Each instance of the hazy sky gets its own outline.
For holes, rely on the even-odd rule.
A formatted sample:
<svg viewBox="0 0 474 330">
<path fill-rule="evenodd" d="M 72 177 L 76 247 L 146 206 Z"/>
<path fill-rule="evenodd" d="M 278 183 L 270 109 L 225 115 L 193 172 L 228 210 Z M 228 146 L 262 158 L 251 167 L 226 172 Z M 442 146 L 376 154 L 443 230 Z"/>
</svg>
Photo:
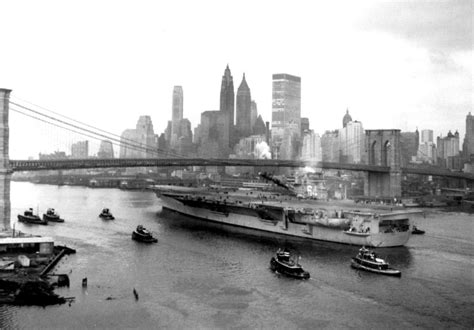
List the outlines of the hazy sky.
<svg viewBox="0 0 474 330">
<path fill-rule="evenodd" d="M 342 118 L 347 107 L 353 119 L 361 121 L 365 129 L 398 128 L 404 130 L 433 129 L 436 136 L 457 128 L 464 137 L 466 114 L 473 109 L 473 1 L 174 1 L 19 1 L 2 1 L 0 16 L 1 41 L 0 46 L 0 87 L 13 89 L 12 100 L 26 100 L 65 115 L 119 134 L 125 129 L 134 128 L 139 115 L 151 115 L 156 133 L 162 133 L 170 117 L 173 85 L 182 85 L 184 92 L 184 116 L 190 119 L 194 128 L 199 123 L 201 111 L 219 109 L 220 80 L 228 63 L 237 89 L 244 73 L 252 94 L 265 121 L 271 121 L 272 73 L 288 73 L 302 77 L 302 116 L 310 117 L 310 126 L 318 133 L 342 127 Z M 12 114 L 10 158 L 20 158 L 46 151 L 47 142 L 38 150 L 33 143 L 21 147 L 20 122 Z"/>
</svg>

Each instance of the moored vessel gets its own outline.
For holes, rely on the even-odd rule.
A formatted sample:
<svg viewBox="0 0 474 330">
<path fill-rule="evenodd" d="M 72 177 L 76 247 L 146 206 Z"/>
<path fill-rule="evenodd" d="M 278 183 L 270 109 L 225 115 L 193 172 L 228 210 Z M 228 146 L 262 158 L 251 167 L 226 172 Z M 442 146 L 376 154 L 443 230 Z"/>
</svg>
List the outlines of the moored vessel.
<svg viewBox="0 0 474 330">
<path fill-rule="evenodd" d="M 351 261 L 351 265 L 353 268 L 360 269 L 371 272 L 379 274 L 394 276 L 401 276 L 401 271 L 393 268 L 383 259 L 378 256 L 372 251 L 364 247 L 362 247 L 359 251 L 356 257 L 353 257 Z"/>
<path fill-rule="evenodd" d="M 271 258 L 270 265 L 271 270 L 287 276 L 299 279 L 309 279 L 310 277 L 309 272 L 303 270 L 302 266 L 299 264 L 298 259 L 292 259 L 289 251 L 285 249 L 283 250 L 279 249 L 276 253 L 274 257 Z"/>
<path fill-rule="evenodd" d="M 63 220 L 57 212 L 56 212 L 54 208 L 48 208 L 46 212 L 46 213 L 43 214 L 43 220 L 47 221 L 58 222 L 64 222 L 64 218 Z"/>
<path fill-rule="evenodd" d="M 158 242 L 158 239 L 154 237 L 153 236 L 151 232 L 141 225 L 138 225 L 136 229 L 132 232 L 132 239 L 138 241 L 146 243 L 154 243 Z"/>
<path fill-rule="evenodd" d="M 154 190 L 162 202 L 163 208 L 204 220 L 212 222 L 267 232 L 274 234 L 363 246 L 384 247 L 402 246 L 407 242 L 410 236 L 410 215 L 420 212 L 394 211 L 377 209 L 373 210 L 354 210 L 340 207 L 335 204 L 314 200 L 301 200 L 295 197 L 268 193 L 243 191 L 239 190 L 227 191 L 221 193 L 203 188 L 187 188 L 164 186 L 156 186 Z"/>
<path fill-rule="evenodd" d="M 29 210 L 25 210 L 23 215 L 19 214 L 17 216 L 19 221 L 22 222 L 26 223 L 35 224 L 47 225 L 48 223 L 48 221 L 40 218 L 38 215 L 33 214 L 33 209 L 31 208 L 27 209 Z"/>
<path fill-rule="evenodd" d="M 105 220 L 114 220 L 115 218 L 112 214 L 108 208 L 104 208 L 99 215 L 99 217 Z"/>
</svg>

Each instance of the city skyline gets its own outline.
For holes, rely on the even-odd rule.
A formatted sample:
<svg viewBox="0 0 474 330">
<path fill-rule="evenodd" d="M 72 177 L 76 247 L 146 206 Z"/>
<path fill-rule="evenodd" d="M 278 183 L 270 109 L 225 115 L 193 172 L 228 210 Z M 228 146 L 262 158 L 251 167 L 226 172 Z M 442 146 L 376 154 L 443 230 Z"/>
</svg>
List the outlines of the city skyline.
<svg viewBox="0 0 474 330">
<path fill-rule="evenodd" d="M 207 12 L 194 3 L 185 3 L 186 12 L 178 15 L 177 4 L 155 5 L 148 3 L 134 6 L 129 2 L 66 4 L 60 2 L 32 3 L 25 7 L 14 3 L 5 4 L 6 14 L 0 22 L 8 52 L 0 52 L 0 58 L 5 65 L 0 81 L 0 86 L 13 89 L 12 97 L 29 101 L 86 123 L 104 123 L 100 127 L 117 134 L 133 126 L 140 115 L 150 115 L 157 133 L 163 132 L 171 115 L 173 85 L 182 86 L 186 95 L 183 108 L 184 116 L 196 127 L 203 111 L 219 109 L 219 90 L 223 68 L 228 64 L 238 83 L 244 72 L 260 114 L 265 121 L 271 121 L 272 74 L 287 73 L 302 78 L 301 116 L 309 118 L 312 129 L 321 135 L 326 131 L 339 128 L 341 118 L 348 107 L 354 120 L 361 121 L 366 129 L 397 128 L 406 131 L 432 129 L 435 136 L 457 130 L 464 137 L 466 116 L 472 109 L 472 16 L 472 3 L 468 1 L 384 3 L 365 1 L 355 4 L 344 2 L 344 11 L 329 3 L 313 4 L 304 1 L 291 6 L 267 6 L 247 2 L 229 7 L 217 2 L 205 2 L 204 7 L 213 7 Z M 227 11 L 246 20 L 233 20 L 226 24 Z M 285 29 L 277 28 L 279 23 L 274 17 L 282 17 Z M 201 13 L 198 20 L 194 16 L 195 11 Z"/>
</svg>

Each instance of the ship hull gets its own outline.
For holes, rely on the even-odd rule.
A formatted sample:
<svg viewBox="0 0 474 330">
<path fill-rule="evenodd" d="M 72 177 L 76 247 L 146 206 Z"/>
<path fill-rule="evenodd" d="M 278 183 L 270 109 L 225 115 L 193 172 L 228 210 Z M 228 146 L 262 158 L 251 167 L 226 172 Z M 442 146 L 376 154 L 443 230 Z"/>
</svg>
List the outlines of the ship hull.
<svg viewBox="0 0 474 330">
<path fill-rule="evenodd" d="M 37 216 L 30 216 L 18 215 L 18 220 L 21 222 L 32 224 L 48 225 L 48 221 L 46 220 L 42 220 Z"/>
<path fill-rule="evenodd" d="M 355 235 L 339 228 L 328 227 L 319 225 L 292 223 L 285 219 L 283 208 L 280 208 L 281 215 L 281 219 L 265 219 L 253 208 L 240 206 L 238 207 L 221 207 L 213 210 L 208 207 L 203 207 L 196 203 L 192 205 L 187 204 L 178 198 L 157 192 L 157 196 L 161 199 L 164 209 L 170 210 L 199 219 L 221 224 L 251 229 L 284 236 L 296 237 L 306 239 L 339 243 L 363 246 L 382 247 L 389 247 L 402 246 L 407 243 L 411 232 L 371 233 L 373 234 Z M 278 215 L 278 208 L 272 208 L 273 216 Z"/>
<path fill-rule="evenodd" d="M 61 218 L 57 215 L 53 215 L 43 214 L 43 219 L 44 221 L 55 222 L 61 222 L 61 223 L 65 221 L 65 220 Z"/>
<path fill-rule="evenodd" d="M 145 243 L 157 243 L 158 241 L 159 240 L 150 235 L 145 235 L 141 234 L 136 231 L 132 232 L 132 238 L 133 240 Z"/>
<path fill-rule="evenodd" d="M 286 266 L 281 263 L 277 261 L 275 257 L 272 257 L 272 258 L 270 262 L 270 269 L 275 272 L 277 272 L 286 276 L 298 279 L 307 279 L 311 278 L 309 272 L 305 271 L 300 267 L 299 266 L 297 270 L 295 270 L 290 267 Z"/>
<path fill-rule="evenodd" d="M 351 266 L 352 268 L 359 269 L 378 274 L 400 277 L 401 275 L 401 271 L 392 268 L 384 269 L 380 269 L 369 267 L 364 265 L 359 261 L 355 258 L 352 258 L 351 262 Z"/>
</svg>

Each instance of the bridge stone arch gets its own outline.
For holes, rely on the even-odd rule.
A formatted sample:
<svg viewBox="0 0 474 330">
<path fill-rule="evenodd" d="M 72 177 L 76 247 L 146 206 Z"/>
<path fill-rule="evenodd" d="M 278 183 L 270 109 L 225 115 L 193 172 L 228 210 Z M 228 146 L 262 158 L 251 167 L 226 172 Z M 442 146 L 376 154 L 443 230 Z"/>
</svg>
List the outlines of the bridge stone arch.
<svg viewBox="0 0 474 330">
<path fill-rule="evenodd" d="M 396 129 L 387 129 L 385 130 L 366 130 L 366 148 L 368 164 L 371 165 L 391 167 L 389 173 L 382 173 L 368 172 L 364 188 L 364 195 L 374 197 L 401 197 L 401 171 L 400 136 L 400 130 Z"/>
<path fill-rule="evenodd" d="M 382 154 L 382 166 L 391 166 L 389 160 L 391 160 L 390 156 L 392 156 L 391 144 L 389 140 L 386 140 L 384 144 L 383 143 Z"/>
<path fill-rule="evenodd" d="M 374 142 L 369 143 L 370 150 L 368 152 L 369 158 L 368 156 L 369 161 L 369 165 L 376 165 L 376 147 L 377 141 L 372 141 Z"/>
</svg>

